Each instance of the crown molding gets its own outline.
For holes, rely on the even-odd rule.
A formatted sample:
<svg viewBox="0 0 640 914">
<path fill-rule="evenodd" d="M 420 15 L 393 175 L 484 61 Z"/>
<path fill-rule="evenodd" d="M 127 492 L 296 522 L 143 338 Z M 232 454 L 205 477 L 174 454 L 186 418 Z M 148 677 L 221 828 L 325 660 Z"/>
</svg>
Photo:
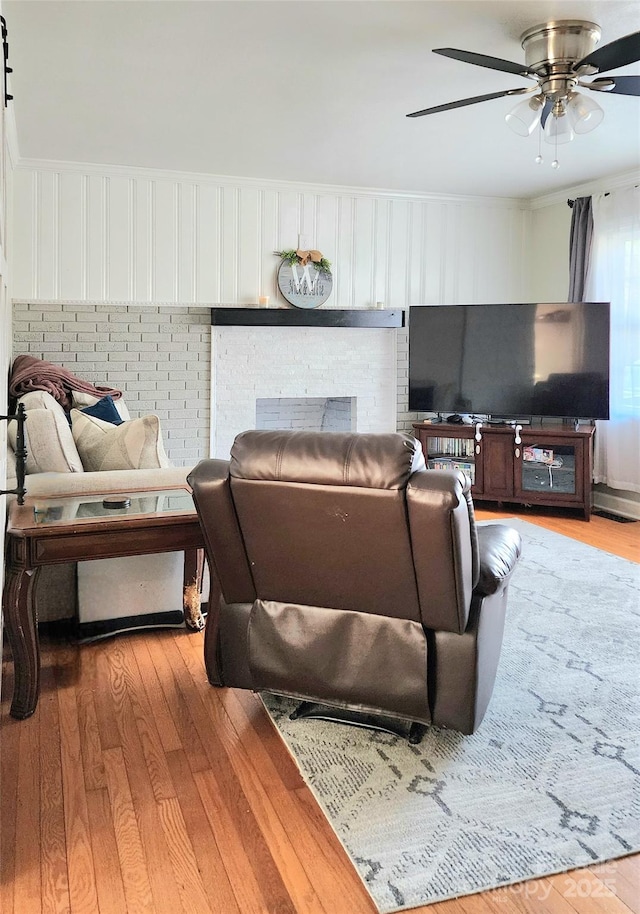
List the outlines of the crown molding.
<svg viewBox="0 0 640 914">
<path fill-rule="evenodd" d="M 196 173 L 140 167 L 38 159 L 20 158 L 13 167 L 17 170 L 81 174 L 91 176 L 128 178 L 223 187 L 240 187 L 278 192 L 292 192 L 368 198 L 372 197 L 396 200 L 445 203 L 512 208 L 526 210 L 530 209 L 530 201 L 524 198 L 432 193 L 337 185 L 317 184 L 291 181 Z"/>
<path fill-rule="evenodd" d="M 607 176 L 585 183 L 568 187 L 552 194 L 530 199 L 531 209 L 535 210 L 565 202 L 568 197 L 572 198 L 602 193 L 616 189 L 640 184 L 640 170 L 634 170 L 614 175 Z"/>
</svg>

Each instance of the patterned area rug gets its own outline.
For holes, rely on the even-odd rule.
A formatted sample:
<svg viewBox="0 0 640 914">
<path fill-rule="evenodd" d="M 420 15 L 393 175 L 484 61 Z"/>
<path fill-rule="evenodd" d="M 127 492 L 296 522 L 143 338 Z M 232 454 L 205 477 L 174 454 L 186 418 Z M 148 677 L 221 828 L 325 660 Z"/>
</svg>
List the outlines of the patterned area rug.
<svg viewBox="0 0 640 914">
<path fill-rule="evenodd" d="M 390 912 L 468 894 L 619 857 L 640 849 L 640 712 L 638 662 L 640 643 L 640 566 L 517 519 L 506 521 L 522 533 L 525 550 L 510 587 L 507 626 L 494 694 L 483 724 L 474 736 L 431 728 L 417 747 L 389 734 L 318 720 L 288 720 L 294 702 L 264 693 L 263 701 L 381 912 Z"/>
</svg>

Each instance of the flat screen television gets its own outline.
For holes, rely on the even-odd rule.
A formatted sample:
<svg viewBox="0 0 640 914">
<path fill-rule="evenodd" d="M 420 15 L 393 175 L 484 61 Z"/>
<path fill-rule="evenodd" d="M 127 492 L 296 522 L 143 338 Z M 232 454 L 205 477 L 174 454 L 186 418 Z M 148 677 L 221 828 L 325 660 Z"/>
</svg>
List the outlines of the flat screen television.
<svg viewBox="0 0 640 914">
<path fill-rule="evenodd" d="M 602 419 L 609 418 L 609 363 L 610 308 L 608 303 L 581 303 L 437 305 L 410 306 L 409 315 L 409 410 L 501 418 L 548 417 Z"/>
</svg>

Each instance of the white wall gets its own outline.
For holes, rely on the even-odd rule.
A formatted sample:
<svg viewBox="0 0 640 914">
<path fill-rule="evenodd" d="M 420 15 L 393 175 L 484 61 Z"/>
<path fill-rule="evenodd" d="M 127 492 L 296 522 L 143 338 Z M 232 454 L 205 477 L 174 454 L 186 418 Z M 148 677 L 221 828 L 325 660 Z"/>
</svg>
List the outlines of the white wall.
<svg viewBox="0 0 640 914">
<path fill-rule="evenodd" d="M 539 208 L 534 208 L 531 214 L 530 260 L 530 287 L 531 301 L 540 302 L 562 302 L 567 300 L 569 284 L 569 244 L 571 217 L 571 210 L 566 197 L 561 200 Z"/>
<path fill-rule="evenodd" d="M 568 265 L 571 210 L 567 203 L 567 199 L 607 192 L 616 188 L 636 185 L 640 180 L 640 174 L 635 172 L 625 174 L 608 176 L 597 181 L 567 189 L 560 193 L 532 201 L 531 222 L 531 259 L 530 268 L 532 296 L 535 301 L 565 301 L 568 293 L 569 277 Z M 612 489 L 599 483 L 594 488 L 594 506 L 602 509 L 640 520 L 640 496 L 636 493 Z"/>
<path fill-rule="evenodd" d="M 639 181 L 637 175 L 612 176 L 533 201 L 402 194 L 138 170 L 22 160 L 15 170 L 15 215 L 12 220 L 12 289 L 21 310 L 13 351 L 32 351 L 55 362 L 69 363 L 74 351 L 81 352 L 88 379 L 105 382 L 122 367 L 121 339 L 112 338 L 119 329 L 100 319 L 108 302 L 125 308 L 145 304 L 153 306 L 152 313 L 141 312 L 153 324 L 165 305 L 252 304 L 259 294 L 270 294 L 276 303 L 276 249 L 296 246 L 301 232 L 334 263 L 335 289 L 326 307 L 367 307 L 380 300 L 397 309 L 412 303 L 506 301 L 563 301 L 567 294 L 570 212 L 566 198 L 596 193 Z M 176 326 L 167 321 L 152 328 L 157 337 L 136 349 L 136 327 L 124 347 L 133 355 L 125 368 L 127 397 L 156 412 L 166 407 L 166 396 L 148 391 L 148 376 L 127 370 L 132 364 L 150 360 L 148 345 L 159 353 L 171 379 L 175 342 L 189 345 L 189 330 L 177 341 Z M 67 328 L 68 338 L 62 345 L 47 325 L 45 300 L 60 304 L 63 315 L 78 314 L 78 305 L 85 303 L 84 319 L 97 324 L 93 348 L 79 323 Z M 414 416 L 407 411 L 408 342 L 406 329 L 398 332 L 398 429 L 409 430 Z M 208 387 L 209 351 L 200 334 L 197 359 L 187 367 L 187 393 L 204 396 Z M 5 400 L 11 320 L 5 293 L 0 315 L 2 333 L 0 393 Z M 183 460 L 201 454 L 201 439 L 180 441 Z M 7 276 L 5 235 L 0 250 L 2 284 Z M 186 400 L 169 404 L 175 412 L 190 407 Z M 0 447 L 0 471 L 3 475 L 4 448 Z"/>
<path fill-rule="evenodd" d="M 607 176 L 587 184 L 573 186 L 556 193 L 531 201 L 530 244 L 528 254 L 530 300 L 540 302 L 566 301 L 569 284 L 569 242 L 572 209 L 567 204 L 568 199 L 602 193 L 621 187 L 632 186 L 640 181 L 640 172 Z"/>
<path fill-rule="evenodd" d="M 65 365 L 96 383 L 108 383 L 122 372 L 122 339 L 113 337 L 105 306 L 112 301 L 117 308 L 148 304 L 154 308 L 217 304 L 252 305 L 260 294 L 269 294 L 275 304 L 287 305 L 277 294 L 276 273 L 280 261 L 273 251 L 296 247 L 301 233 L 333 263 L 334 291 L 325 308 L 366 308 L 381 300 L 390 308 L 405 308 L 412 303 L 506 301 L 527 298 L 527 264 L 529 240 L 529 204 L 520 200 L 384 193 L 359 189 L 289 184 L 61 163 L 21 161 L 15 176 L 14 296 L 22 308 L 14 337 L 16 348 Z M 406 330 L 398 332 L 398 428 L 410 430 L 412 415 L 407 412 L 408 343 Z M 171 351 L 174 328 L 165 327 L 167 337 L 141 341 L 146 349 Z M 136 327 L 126 345 L 131 364 L 153 358 L 136 351 Z M 52 314 L 53 323 L 64 320 L 61 328 L 37 320 L 51 311 L 49 303 L 62 303 L 63 315 Z M 139 399 L 137 374 L 132 370 L 124 387 L 127 398 Z M 77 316 L 95 326 L 95 358 L 91 358 L 91 338 L 78 323 Z M 189 368 L 204 386 L 205 370 L 198 371 L 198 362 L 209 355 L 195 353 Z M 186 440 L 180 456 L 197 454 L 201 444 Z M 177 411 L 190 408 L 187 401 L 173 404 Z"/>
<path fill-rule="evenodd" d="M 16 298 L 195 304 L 206 303 L 252 304 L 261 293 L 277 298 L 275 250 L 297 247 L 301 233 L 334 264 L 334 291 L 326 307 L 352 308 L 372 306 L 378 300 L 395 309 L 413 303 L 519 299 L 524 290 L 523 264 L 527 240 L 527 204 L 515 200 L 376 193 L 352 188 L 333 188 L 136 170 L 40 162 L 22 162 L 16 172 L 14 294 Z"/>
<path fill-rule="evenodd" d="M 11 150 L 15 148 L 15 126 L 12 109 L 5 107 L 3 95 L 4 80 L 0 79 L 0 414 L 5 415 L 8 410 L 8 374 L 11 361 L 12 343 L 12 319 L 11 312 L 9 256 L 12 237 L 10 231 L 12 212 L 12 157 Z M 6 489 L 6 433 L 7 423 L 3 420 L 0 424 L 0 489 Z M 4 535 L 6 523 L 6 496 L 0 496 L 0 542 L 4 544 Z M 0 656 L 2 656 L 3 625 L 2 612 L 0 607 Z M 0 564 L 0 594 L 4 583 L 4 560 Z"/>
</svg>

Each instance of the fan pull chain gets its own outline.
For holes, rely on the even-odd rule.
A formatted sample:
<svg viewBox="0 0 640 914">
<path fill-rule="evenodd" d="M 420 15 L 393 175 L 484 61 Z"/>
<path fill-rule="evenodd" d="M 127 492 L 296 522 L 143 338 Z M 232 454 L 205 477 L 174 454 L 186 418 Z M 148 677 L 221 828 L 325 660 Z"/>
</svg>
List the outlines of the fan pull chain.
<svg viewBox="0 0 640 914">
<path fill-rule="evenodd" d="M 539 124 L 538 131 L 538 153 L 535 159 L 535 163 L 539 165 L 543 163 L 542 149 L 541 145 L 543 128 Z"/>
<path fill-rule="evenodd" d="M 556 129 L 555 138 L 555 157 L 551 164 L 551 168 L 558 169 L 559 167 L 558 154 L 557 150 L 558 144 L 557 133 Z"/>
</svg>

